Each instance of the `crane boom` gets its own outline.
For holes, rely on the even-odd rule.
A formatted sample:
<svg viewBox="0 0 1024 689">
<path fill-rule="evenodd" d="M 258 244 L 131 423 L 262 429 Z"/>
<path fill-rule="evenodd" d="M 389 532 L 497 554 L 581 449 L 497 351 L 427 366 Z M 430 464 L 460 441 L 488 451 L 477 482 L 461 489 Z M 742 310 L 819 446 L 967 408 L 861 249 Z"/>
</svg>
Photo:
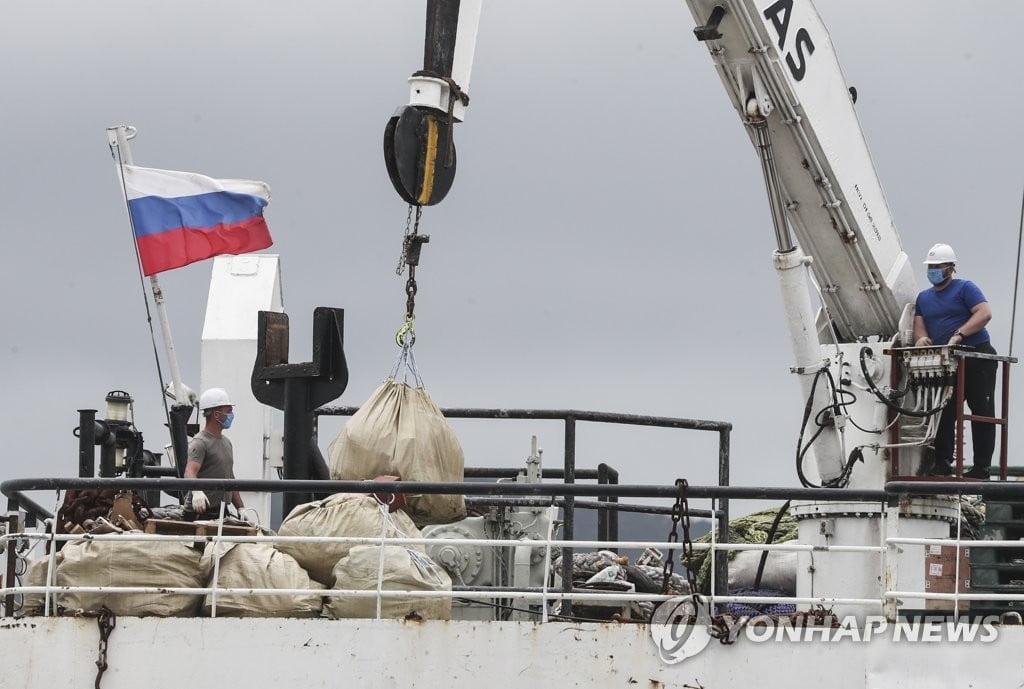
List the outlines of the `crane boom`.
<svg viewBox="0 0 1024 689">
<path fill-rule="evenodd" d="M 868 150 L 854 106 L 854 98 L 843 77 L 827 30 L 810 0 L 686 0 L 698 24 L 695 34 L 705 43 L 728 94 L 757 147 L 757 121 L 767 128 L 773 147 L 785 217 L 804 253 L 813 257 L 812 270 L 821 289 L 824 306 L 842 343 L 874 336 L 889 339 L 897 333 L 901 313 L 917 294 L 916 284 Z M 779 250 L 785 251 L 783 229 Z"/>
<path fill-rule="evenodd" d="M 891 364 L 883 349 L 908 338 L 917 283 L 898 235 L 854 109 L 855 95 L 847 86 L 826 29 L 811 0 L 685 0 L 697 22 L 696 38 L 705 43 L 724 86 L 760 157 L 778 246 L 773 255 L 795 358 L 791 371 L 799 376 L 806 400 L 795 460 L 802 485 L 877 487 L 886 481 L 890 466 L 884 461 L 886 447 L 908 447 L 901 457 L 920 456 L 929 434 L 887 446 L 887 407 L 877 385 L 890 380 Z M 428 0 L 424 69 L 412 75 L 410 102 L 391 117 L 385 132 L 385 156 L 396 191 L 412 206 L 432 205 L 443 199 L 455 174 L 454 125 L 462 120 L 469 97 L 464 90 L 469 78 L 482 0 Z M 816 316 L 812 303 L 808 266 L 822 299 Z M 805 464 L 813 456 L 817 471 L 805 477 Z M 877 353 L 865 343 L 871 339 L 879 344 Z M 852 388 L 877 394 L 855 394 Z"/>
</svg>

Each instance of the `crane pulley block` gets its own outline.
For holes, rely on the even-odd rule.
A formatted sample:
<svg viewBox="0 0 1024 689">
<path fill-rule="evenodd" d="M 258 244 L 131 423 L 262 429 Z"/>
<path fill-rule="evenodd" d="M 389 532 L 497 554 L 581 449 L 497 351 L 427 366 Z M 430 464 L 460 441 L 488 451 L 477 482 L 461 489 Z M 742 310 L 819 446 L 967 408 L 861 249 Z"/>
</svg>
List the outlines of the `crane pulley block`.
<svg viewBox="0 0 1024 689">
<path fill-rule="evenodd" d="M 453 121 L 444 114 L 417 106 L 401 106 L 387 123 L 384 136 L 384 151 L 387 170 L 393 186 L 402 199 L 411 205 L 426 206 L 437 204 L 446 196 L 453 183 L 456 170 L 456 160 L 453 133 Z"/>
</svg>

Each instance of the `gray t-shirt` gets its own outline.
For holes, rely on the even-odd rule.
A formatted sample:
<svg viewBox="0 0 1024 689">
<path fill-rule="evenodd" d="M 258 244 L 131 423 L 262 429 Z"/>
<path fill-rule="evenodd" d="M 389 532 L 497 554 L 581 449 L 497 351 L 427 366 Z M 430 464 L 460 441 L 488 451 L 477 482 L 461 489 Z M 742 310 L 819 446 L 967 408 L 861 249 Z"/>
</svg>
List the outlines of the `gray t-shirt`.
<svg viewBox="0 0 1024 689">
<path fill-rule="evenodd" d="M 197 478 L 234 478 L 233 469 L 233 450 L 230 440 L 225 436 L 215 437 L 204 429 L 194 436 L 189 443 L 188 452 L 188 461 L 201 464 Z M 220 491 L 206 491 L 211 504 L 211 509 L 219 509 L 218 503 L 225 500 L 225 493 Z"/>
</svg>

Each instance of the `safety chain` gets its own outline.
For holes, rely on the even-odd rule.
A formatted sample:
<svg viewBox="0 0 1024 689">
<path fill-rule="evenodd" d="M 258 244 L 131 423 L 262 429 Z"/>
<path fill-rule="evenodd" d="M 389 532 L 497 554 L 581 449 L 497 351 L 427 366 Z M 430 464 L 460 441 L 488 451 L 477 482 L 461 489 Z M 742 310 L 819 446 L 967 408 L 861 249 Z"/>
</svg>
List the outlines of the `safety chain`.
<svg viewBox="0 0 1024 689">
<path fill-rule="evenodd" d="M 401 276 L 404 271 L 406 263 L 408 239 L 412 233 L 412 222 L 414 210 L 417 212 L 417 232 L 418 230 L 418 221 L 421 208 L 410 203 L 408 208 L 402 248 L 396 269 L 396 275 Z"/>
<path fill-rule="evenodd" d="M 713 638 L 717 638 L 722 645 L 729 645 L 735 643 L 745 624 L 745 620 L 738 620 L 730 615 L 714 615 L 711 619 L 711 627 L 708 634 Z"/>
<path fill-rule="evenodd" d="M 100 611 L 97 620 L 99 631 L 99 644 L 98 657 L 96 663 L 98 669 L 95 682 L 95 689 L 100 689 L 101 679 L 104 673 L 108 669 L 107 654 L 109 637 L 116 626 L 116 618 L 113 612 L 104 605 Z"/>
<path fill-rule="evenodd" d="M 674 481 L 677 488 L 676 500 L 671 509 L 672 526 L 667 540 L 671 543 L 680 542 L 677 530 L 681 525 L 682 536 L 680 560 L 686 565 L 686 577 L 691 594 L 693 609 L 695 614 L 704 604 L 697 589 L 696 576 L 692 566 L 694 550 L 691 535 L 690 514 L 687 495 L 689 481 L 681 478 Z M 729 615 L 711 615 L 710 636 L 717 639 L 723 644 L 731 644 L 735 642 L 742 628 L 742 624 L 736 625 Z M 666 595 L 668 584 L 673 572 L 675 559 L 670 550 L 663 571 L 662 595 Z M 713 553 L 709 553 L 708 557 L 713 557 Z M 697 622 L 696 617 L 691 622 Z"/>
<path fill-rule="evenodd" d="M 429 235 L 419 235 L 419 225 L 422 213 L 422 207 L 410 203 L 408 211 L 402 250 L 396 272 L 399 276 L 408 265 L 408 276 L 405 287 L 406 297 L 406 303 L 405 322 L 396 334 L 396 343 L 400 346 L 404 346 L 407 334 L 410 339 L 409 345 L 415 340 L 414 322 L 415 318 L 415 299 L 418 289 L 415 277 L 415 270 L 419 262 L 422 245 L 429 242 Z"/>
<path fill-rule="evenodd" d="M 693 546 L 690 534 L 690 518 L 687 494 L 688 486 L 688 480 L 680 478 L 675 481 L 677 492 L 676 500 L 671 509 L 672 526 L 667 540 L 671 543 L 679 542 L 678 527 L 682 524 L 683 539 L 681 559 L 688 564 L 692 561 L 693 551 Z M 664 564 L 663 575 L 662 595 L 667 594 L 668 585 L 674 570 L 675 559 L 670 550 L 669 554 Z M 695 575 L 691 566 L 686 566 L 686 576 L 695 607 L 699 601 Z"/>
</svg>

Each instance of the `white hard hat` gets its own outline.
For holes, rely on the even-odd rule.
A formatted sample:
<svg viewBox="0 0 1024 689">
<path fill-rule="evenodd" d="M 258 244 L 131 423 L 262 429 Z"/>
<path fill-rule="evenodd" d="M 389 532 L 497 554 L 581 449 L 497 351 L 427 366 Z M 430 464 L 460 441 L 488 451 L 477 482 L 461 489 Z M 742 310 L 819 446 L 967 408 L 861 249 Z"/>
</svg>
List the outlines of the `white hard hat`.
<svg viewBox="0 0 1024 689">
<path fill-rule="evenodd" d="M 956 258 L 955 253 L 950 245 L 942 243 L 935 243 L 928 252 L 924 264 L 933 264 L 956 263 Z"/>
<path fill-rule="evenodd" d="M 204 391 L 201 395 L 199 401 L 199 406 L 200 410 L 204 411 L 208 409 L 223 406 L 232 406 L 227 393 L 223 388 L 211 388 Z"/>
</svg>

